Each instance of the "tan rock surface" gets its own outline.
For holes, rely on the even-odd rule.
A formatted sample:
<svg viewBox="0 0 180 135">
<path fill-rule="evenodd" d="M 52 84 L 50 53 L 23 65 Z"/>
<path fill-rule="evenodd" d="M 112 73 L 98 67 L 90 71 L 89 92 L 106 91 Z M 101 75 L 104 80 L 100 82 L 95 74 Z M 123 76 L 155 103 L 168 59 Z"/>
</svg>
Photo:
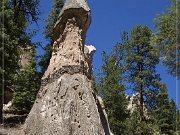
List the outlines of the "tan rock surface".
<svg viewBox="0 0 180 135">
<path fill-rule="evenodd" d="M 75 75 L 64 74 L 64 75 L 45 86 L 43 88 L 39 93 L 36 102 L 31 111 L 25 125 L 25 130 L 26 134 L 34 135 L 38 134 L 43 135 L 98 135 L 103 135 L 104 131 L 99 114 L 99 111 L 96 104 L 96 100 L 93 93 L 92 82 L 85 76 L 81 74 L 73 74 Z"/>
<path fill-rule="evenodd" d="M 66 26 L 63 33 L 58 40 L 54 42 L 53 47 L 53 51 L 49 66 L 43 78 L 46 78 L 51 75 L 64 66 L 69 65 L 81 65 L 83 66 L 85 58 L 84 58 L 82 36 L 82 30 L 79 28 L 75 17 L 72 18 L 67 20 Z"/>
<path fill-rule="evenodd" d="M 92 58 L 92 54 L 95 50 L 92 46 L 90 50 L 85 52 L 85 42 L 86 32 L 90 23 L 90 11 L 88 6 L 85 0 L 66 0 L 65 6 L 64 6 L 57 22 L 55 26 L 55 41 L 53 47 L 53 51 L 49 66 L 43 77 L 41 85 L 37 98 L 27 119 L 24 126 L 24 134 L 29 135 L 109 135 L 110 133 L 107 120 L 104 111 L 101 106 L 94 92 L 93 83 L 91 76 L 92 66 L 91 67 Z"/>
</svg>

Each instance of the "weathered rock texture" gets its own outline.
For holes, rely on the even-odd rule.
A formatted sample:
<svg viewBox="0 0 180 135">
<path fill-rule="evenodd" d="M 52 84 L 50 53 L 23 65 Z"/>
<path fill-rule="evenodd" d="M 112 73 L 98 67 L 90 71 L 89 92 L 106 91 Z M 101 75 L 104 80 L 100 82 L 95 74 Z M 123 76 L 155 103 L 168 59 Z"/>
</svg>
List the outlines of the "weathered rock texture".
<svg viewBox="0 0 180 135">
<path fill-rule="evenodd" d="M 139 93 L 135 93 L 137 94 L 133 94 L 132 96 L 127 95 L 127 100 L 128 98 L 129 103 L 127 107 L 127 108 L 130 112 L 131 115 L 134 114 L 132 113 L 138 110 L 140 110 L 140 103 L 139 98 L 140 100 L 140 94 Z M 146 108 L 145 102 L 143 106 L 144 112 L 144 118 L 149 119 L 147 107 Z"/>
<path fill-rule="evenodd" d="M 107 120 L 104 112 L 101 106 L 99 101 L 94 93 L 93 83 L 91 75 L 92 69 L 91 63 L 92 59 L 92 55 L 96 49 L 92 46 L 85 47 L 85 41 L 86 33 L 90 23 L 90 10 L 85 0 L 67 0 L 64 6 L 57 22 L 55 26 L 55 33 L 52 57 L 48 68 L 43 77 L 41 87 L 36 100 L 30 113 L 25 123 L 24 128 L 24 133 L 27 135 L 109 135 L 110 133 Z"/>
<path fill-rule="evenodd" d="M 28 65 L 33 56 L 32 55 L 33 47 L 29 45 L 24 45 L 24 46 L 19 48 L 20 52 L 20 56 L 19 65 L 20 65 L 22 70 Z"/>
</svg>

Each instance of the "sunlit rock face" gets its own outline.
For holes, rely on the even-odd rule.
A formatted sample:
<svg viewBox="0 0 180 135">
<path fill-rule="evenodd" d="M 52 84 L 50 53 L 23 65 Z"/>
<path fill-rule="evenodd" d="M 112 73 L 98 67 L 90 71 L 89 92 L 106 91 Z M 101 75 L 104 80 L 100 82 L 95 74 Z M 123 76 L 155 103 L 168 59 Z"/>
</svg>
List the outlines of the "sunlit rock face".
<svg viewBox="0 0 180 135">
<path fill-rule="evenodd" d="M 21 66 L 21 70 L 23 70 L 29 63 L 32 58 L 33 58 L 32 53 L 34 48 L 32 46 L 28 45 L 24 45 L 24 46 L 19 48 L 20 52 L 20 56 L 19 65 Z"/>
<path fill-rule="evenodd" d="M 81 66 L 83 69 L 83 65 L 85 60 L 83 50 L 82 34 L 82 30 L 78 25 L 76 21 L 77 19 L 74 17 L 67 20 L 66 26 L 61 36 L 54 42 L 53 49 L 52 57 L 50 61 L 50 64 L 47 71 L 46 71 L 44 76 L 43 79 L 46 78 L 54 73 L 65 66 L 74 66 L 72 65 Z"/>
<path fill-rule="evenodd" d="M 92 66 L 91 64 L 92 60 L 92 56 L 96 49 L 92 46 L 85 47 L 85 39 L 87 30 L 90 24 L 90 10 L 85 0 L 67 0 L 61 12 L 58 20 L 55 26 L 54 31 L 54 40 L 52 56 L 49 66 L 42 79 L 41 87 L 37 96 L 37 98 L 27 119 L 24 126 L 24 134 L 29 135 L 109 135 L 110 133 L 108 124 L 107 119 L 100 103 L 94 92 L 92 77 Z"/>
<path fill-rule="evenodd" d="M 127 108 L 130 112 L 131 116 L 133 113 L 133 112 L 138 111 L 140 108 L 140 103 L 139 98 L 140 100 L 140 94 L 139 93 L 135 93 L 137 94 L 133 94 L 132 96 L 128 96 L 127 94 L 127 98 L 129 102 L 129 103 L 127 107 Z M 149 119 L 148 113 L 145 103 L 144 103 L 143 107 L 144 111 L 143 109 L 144 113 L 144 118 Z"/>
</svg>

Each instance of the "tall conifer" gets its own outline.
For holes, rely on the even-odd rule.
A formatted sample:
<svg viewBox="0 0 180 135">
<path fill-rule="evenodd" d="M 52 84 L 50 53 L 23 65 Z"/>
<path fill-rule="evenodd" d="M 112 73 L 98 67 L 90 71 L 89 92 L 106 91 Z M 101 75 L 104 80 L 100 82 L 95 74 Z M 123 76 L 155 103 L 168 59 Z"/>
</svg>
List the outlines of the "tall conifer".
<svg viewBox="0 0 180 135">
<path fill-rule="evenodd" d="M 127 109 L 127 105 L 128 103 L 126 97 L 124 93 L 125 87 L 122 82 L 123 80 L 123 66 L 121 61 L 122 59 L 122 54 L 119 54 L 117 48 L 119 46 L 117 46 L 113 48 L 113 52 L 109 55 L 107 55 L 104 51 L 103 54 L 103 60 L 102 73 L 100 77 L 100 80 L 97 87 L 99 95 L 102 96 L 107 114 L 111 130 L 116 135 L 120 135 L 125 134 L 126 130 L 125 120 L 129 115 Z"/>
<path fill-rule="evenodd" d="M 178 0 L 171 0 L 171 7 L 169 8 L 168 9 L 166 13 L 164 13 L 160 16 L 155 19 L 155 25 L 157 30 L 156 33 L 156 41 L 155 39 L 157 46 L 158 46 L 161 53 L 161 59 L 163 63 L 168 69 L 167 71 L 172 75 L 177 77 L 180 78 L 180 37 L 180 1 Z"/>
<path fill-rule="evenodd" d="M 132 86 L 132 89 L 139 93 L 140 95 L 140 114 L 143 121 L 144 111 L 143 113 L 144 107 L 144 102 L 147 106 L 148 111 L 149 110 L 153 109 L 156 105 L 157 104 L 157 100 L 156 99 L 159 92 L 160 84 L 160 75 L 156 73 L 156 66 L 159 62 L 159 56 L 155 49 L 151 43 L 152 32 L 151 31 L 148 27 L 137 26 L 132 30 L 128 46 L 128 54 L 126 58 L 126 66 L 127 74 L 129 81 Z"/>
<path fill-rule="evenodd" d="M 156 112 L 157 110 L 156 116 L 160 130 L 162 134 L 166 134 L 170 135 L 174 133 L 176 129 L 176 110 L 177 112 L 176 106 L 174 100 L 169 101 L 167 88 L 165 87 L 167 86 L 163 85 L 162 84 L 160 92 L 158 96 L 158 103 L 157 108 Z"/>
<path fill-rule="evenodd" d="M 3 91 L 12 90 L 16 89 L 15 88 L 17 75 L 20 69 L 19 60 L 19 56 L 20 54 L 18 49 L 24 45 L 31 43 L 31 36 L 29 36 L 33 33 L 27 32 L 26 30 L 29 24 L 34 21 L 37 21 L 39 13 L 38 7 L 39 3 L 39 0 L 2 0 L 0 3 L 0 22 L 1 20 L 0 27 L 1 25 L 0 33 L 1 31 L 0 38 L 0 42 L 2 43 L 0 47 L 0 51 L 2 55 L 0 58 L 1 67 L 0 68 L 0 80 L 1 78 L 0 85 L 1 99 L 0 110 L 2 110 L 3 99 L 2 95 Z M 2 111 L 0 111 L 0 118 L 2 121 Z"/>
</svg>

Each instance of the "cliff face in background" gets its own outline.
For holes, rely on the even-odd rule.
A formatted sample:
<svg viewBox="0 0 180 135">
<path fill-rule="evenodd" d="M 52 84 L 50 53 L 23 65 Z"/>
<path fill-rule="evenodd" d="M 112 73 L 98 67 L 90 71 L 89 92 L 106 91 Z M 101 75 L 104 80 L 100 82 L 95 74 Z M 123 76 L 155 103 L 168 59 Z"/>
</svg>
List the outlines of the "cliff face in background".
<svg viewBox="0 0 180 135">
<path fill-rule="evenodd" d="M 140 94 L 138 93 L 134 94 L 132 96 L 126 95 L 127 98 L 129 103 L 128 102 L 127 110 L 129 110 L 131 115 L 136 111 L 138 111 L 140 108 L 140 103 L 139 98 L 140 100 Z M 148 112 L 145 102 L 143 107 L 144 111 L 143 109 L 144 113 L 144 118 L 149 119 Z"/>
<path fill-rule="evenodd" d="M 23 70 L 24 67 L 25 69 L 25 66 L 29 64 L 30 58 L 31 60 L 33 56 L 32 55 L 33 47 L 29 45 L 25 45 L 25 46 L 20 48 L 19 51 L 20 49 L 20 58 L 19 63 Z"/>
<path fill-rule="evenodd" d="M 85 0 L 67 0 L 59 16 L 59 18 L 55 26 L 54 31 L 55 33 L 52 56 L 49 66 L 42 79 L 41 87 L 37 96 L 37 98 L 27 119 L 24 126 L 24 134 L 29 135 L 109 135 L 110 133 L 108 124 L 105 113 L 105 110 L 103 110 L 99 101 L 94 92 L 92 77 L 92 65 L 91 67 L 92 55 L 96 49 L 92 46 L 85 46 L 86 33 L 89 26 L 91 18 L 90 14 L 90 10 Z"/>
</svg>

